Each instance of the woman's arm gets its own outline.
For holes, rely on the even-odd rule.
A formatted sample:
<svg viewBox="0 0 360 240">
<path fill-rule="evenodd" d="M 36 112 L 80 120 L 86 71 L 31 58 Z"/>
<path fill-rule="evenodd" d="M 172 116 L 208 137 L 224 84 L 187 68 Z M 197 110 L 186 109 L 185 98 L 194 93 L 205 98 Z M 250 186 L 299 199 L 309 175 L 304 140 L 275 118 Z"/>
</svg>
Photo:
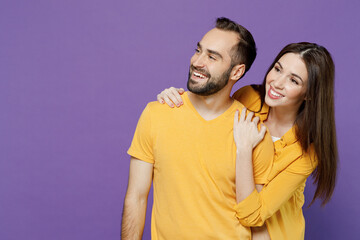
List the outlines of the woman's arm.
<svg viewBox="0 0 360 240">
<path fill-rule="evenodd" d="M 261 126 L 261 130 L 258 130 L 258 125 L 259 119 L 257 116 L 253 120 L 254 112 L 249 112 L 246 117 L 246 108 L 243 108 L 240 118 L 238 117 L 239 111 L 236 112 L 234 118 L 234 138 L 237 150 L 236 155 L 236 198 L 238 203 L 243 200 L 251 194 L 255 189 L 255 185 L 253 172 L 252 151 L 264 137 L 266 130 L 265 126 Z"/>
<path fill-rule="evenodd" d="M 252 236 L 252 240 L 269 240 L 271 239 L 269 234 L 267 228 L 266 224 L 262 224 L 264 225 L 260 227 L 251 227 Z M 262 190 L 263 186 L 264 185 L 256 184 L 255 187 L 258 192 L 260 192 Z"/>
<path fill-rule="evenodd" d="M 238 204 L 234 207 L 237 217 L 242 225 L 251 227 L 262 226 L 268 218 L 280 209 L 280 207 L 292 197 L 296 191 L 302 191 L 302 188 L 308 176 L 312 173 L 316 166 L 312 161 L 307 153 L 298 155 L 291 152 L 287 153 L 288 158 L 294 158 L 288 165 L 281 169 L 274 169 L 273 178 L 265 186 L 260 193 L 255 190 L 253 181 L 251 178 L 252 174 L 251 155 L 251 143 L 257 142 L 250 139 L 256 139 L 257 133 L 254 127 L 254 122 L 256 118 L 251 122 L 249 118 L 250 114 L 244 120 L 245 116 L 241 117 L 238 122 L 235 116 L 234 123 L 234 137 L 237 149 L 236 170 L 236 191 Z"/>
<path fill-rule="evenodd" d="M 184 89 L 182 88 L 177 88 L 171 87 L 169 88 L 164 90 L 159 94 L 157 96 L 157 101 L 158 101 L 163 104 L 166 103 L 171 107 L 178 106 L 176 107 L 180 107 L 183 103 L 181 96 L 184 92 Z"/>
<path fill-rule="evenodd" d="M 261 227 L 251 227 L 252 235 L 252 240 L 269 240 L 271 239 L 269 233 L 268 233 L 266 225 L 265 224 Z"/>
<path fill-rule="evenodd" d="M 292 163 L 292 164 L 282 171 L 267 184 L 260 192 L 254 191 L 247 197 L 235 206 L 236 215 L 242 225 L 251 227 L 258 226 L 262 226 L 268 218 L 270 218 L 274 213 L 278 211 L 283 204 L 289 200 L 300 187 L 304 184 L 311 171 L 307 174 L 298 172 L 298 168 L 302 168 L 307 159 L 302 157 Z"/>
<path fill-rule="evenodd" d="M 237 203 L 243 200 L 255 190 L 259 192 L 262 190 L 263 186 L 261 185 L 255 185 L 253 173 L 252 158 L 252 152 L 258 143 L 263 139 L 266 129 L 263 125 L 259 132 L 257 125 L 259 120 L 257 117 L 253 119 L 254 114 L 251 111 L 246 117 L 246 109 L 244 108 L 239 119 L 237 111 L 234 118 L 234 139 L 237 147 L 236 170 L 236 193 Z M 252 235 L 252 240 L 271 240 L 265 224 L 260 227 L 251 227 Z"/>
</svg>

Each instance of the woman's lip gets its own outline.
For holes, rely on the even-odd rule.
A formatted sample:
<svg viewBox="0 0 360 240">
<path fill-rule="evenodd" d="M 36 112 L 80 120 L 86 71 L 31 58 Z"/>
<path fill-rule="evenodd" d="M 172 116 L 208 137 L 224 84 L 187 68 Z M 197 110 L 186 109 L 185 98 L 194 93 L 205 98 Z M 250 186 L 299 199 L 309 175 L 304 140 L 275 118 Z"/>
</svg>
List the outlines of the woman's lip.
<svg viewBox="0 0 360 240">
<path fill-rule="evenodd" d="M 268 96 L 272 99 L 279 99 L 283 97 L 283 95 L 277 92 L 270 86 L 269 90 L 268 91 Z"/>
</svg>

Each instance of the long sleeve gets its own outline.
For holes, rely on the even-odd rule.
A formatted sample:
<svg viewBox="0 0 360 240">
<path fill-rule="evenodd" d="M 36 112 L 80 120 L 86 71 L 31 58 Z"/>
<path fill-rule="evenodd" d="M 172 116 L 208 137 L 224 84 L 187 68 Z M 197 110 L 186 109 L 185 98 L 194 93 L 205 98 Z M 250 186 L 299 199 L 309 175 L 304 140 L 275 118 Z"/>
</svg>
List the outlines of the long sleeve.
<svg viewBox="0 0 360 240">
<path fill-rule="evenodd" d="M 245 199 L 236 205 L 235 206 L 236 215 L 242 225 L 251 227 L 258 226 L 262 226 L 266 220 L 279 210 L 282 205 L 290 199 L 299 188 L 303 189 L 304 184 L 307 178 L 315 168 L 310 158 L 307 156 L 302 156 L 294 161 L 282 171 L 280 172 L 266 184 L 260 193 L 255 190 Z"/>
</svg>

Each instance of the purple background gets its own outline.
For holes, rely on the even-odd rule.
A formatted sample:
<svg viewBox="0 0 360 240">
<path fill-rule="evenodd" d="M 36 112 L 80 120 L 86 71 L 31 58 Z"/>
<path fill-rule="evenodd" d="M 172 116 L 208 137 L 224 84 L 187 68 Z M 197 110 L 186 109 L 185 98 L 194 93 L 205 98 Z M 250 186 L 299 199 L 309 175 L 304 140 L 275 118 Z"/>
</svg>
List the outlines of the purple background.
<svg viewBox="0 0 360 240">
<path fill-rule="evenodd" d="M 360 208 L 358 201 L 360 194 L 358 169 L 360 168 L 358 142 L 359 132 L 359 96 L 360 42 L 359 15 L 360 5 L 358 1 L 311 0 L 293 1 L 253 1 L 148 1 L 84 0 L 78 1 L 62 0 L 56 1 L 46 0 L 28 1 L 0 0 L 0 227 L 0 240 L 27 239 L 33 240 L 119 239 L 122 206 L 127 184 L 129 157 L 126 153 L 129 146 L 139 117 L 147 102 L 154 100 L 157 93 L 169 86 L 185 87 L 190 58 L 198 40 L 212 27 L 216 17 L 226 16 L 246 26 L 253 34 L 258 46 L 258 56 L 251 70 L 235 88 L 252 83 L 260 83 L 269 64 L 282 47 L 289 42 L 310 41 L 325 45 L 333 55 L 336 66 L 336 115 L 340 164 L 337 186 L 332 201 L 324 208 L 320 208 L 318 202 L 305 211 L 306 223 L 306 239 L 357 239 L 360 234 L 359 226 Z M 306 191 L 307 203 L 311 198 L 314 190 L 309 181 Z M 150 239 L 149 214 L 144 233 L 144 239 Z"/>
</svg>

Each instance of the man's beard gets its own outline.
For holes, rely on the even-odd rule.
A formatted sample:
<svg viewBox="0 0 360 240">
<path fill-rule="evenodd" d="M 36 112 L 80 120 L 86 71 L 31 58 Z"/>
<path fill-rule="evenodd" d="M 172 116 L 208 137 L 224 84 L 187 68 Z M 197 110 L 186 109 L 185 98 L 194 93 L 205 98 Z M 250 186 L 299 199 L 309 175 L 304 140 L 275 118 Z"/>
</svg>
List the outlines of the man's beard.
<svg viewBox="0 0 360 240">
<path fill-rule="evenodd" d="M 188 80 L 187 85 L 188 90 L 193 93 L 199 95 L 204 96 L 208 96 L 216 93 L 222 89 L 227 85 L 233 66 L 232 66 L 220 76 L 214 77 L 212 77 L 210 73 L 202 69 L 198 69 L 192 65 L 190 67 Z M 191 75 L 194 70 L 204 75 L 208 78 L 207 82 L 200 86 L 196 86 L 197 82 L 191 79 Z"/>
</svg>

